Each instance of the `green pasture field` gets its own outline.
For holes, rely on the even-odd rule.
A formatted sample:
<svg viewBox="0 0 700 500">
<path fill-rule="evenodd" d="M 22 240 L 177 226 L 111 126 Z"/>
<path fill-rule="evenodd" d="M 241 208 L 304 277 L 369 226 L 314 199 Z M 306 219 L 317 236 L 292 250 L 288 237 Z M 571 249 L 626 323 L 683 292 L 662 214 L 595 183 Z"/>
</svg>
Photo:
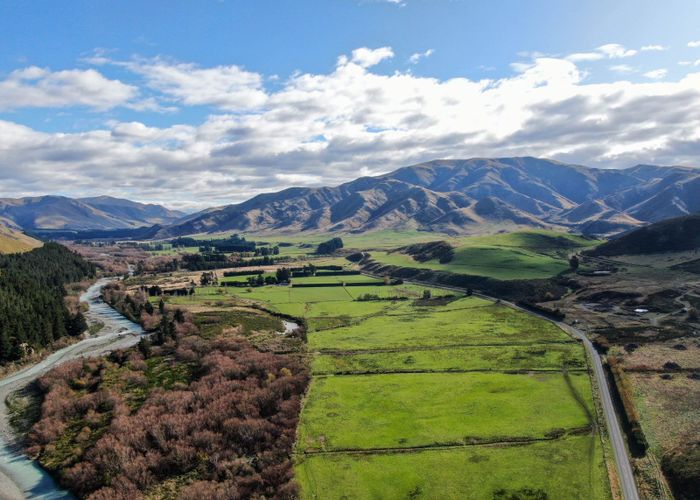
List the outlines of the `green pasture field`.
<svg viewBox="0 0 700 500">
<path fill-rule="evenodd" d="M 362 275 L 323 275 L 319 276 L 299 277 L 292 278 L 292 285 L 301 284 L 333 283 L 382 283 L 383 279 L 380 279 Z"/>
<path fill-rule="evenodd" d="M 367 294 L 380 296 L 380 298 L 399 297 L 404 297 L 417 300 L 426 288 L 425 286 L 409 284 L 401 284 L 403 285 L 381 286 L 359 286 L 347 287 L 346 289 L 352 298 L 355 299 Z M 446 291 L 439 289 L 430 289 L 433 297 L 453 294 L 453 292 Z"/>
<path fill-rule="evenodd" d="M 301 413 L 295 457 L 302 498 L 497 498 L 569 498 L 608 499 L 610 494 L 599 434 L 591 429 L 592 391 L 582 346 L 550 322 L 482 298 L 461 296 L 451 300 L 419 301 L 427 288 L 435 299 L 453 292 L 411 284 L 391 286 L 310 287 L 267 286 L 248 288 L 226 287 L 198 287 L 195 297 L 171 297 L 171 303 L 213 302 L 233 305 L 243 299 L 258 301 L 270 309 L 305 319 L 313 378 Z M 214 311 L 211 322 L 199 327 L 215 329 L 221 312 L 232 315 L 227 324 L 245 323 L 248 330 L 256 330 L 260 319 L 251 314 L 241 320 L 235 307 Z M 326 282 L 337 279 L 349 282 L 369 281 L 368 277 L 352 275 L 294 278 L 293 283 Z M 507 244 L 522 244 L 523 236 L 496 237 L 505 252 Z M 403 300 L 356 301 L 364 293 L 386 298 L 407 297 Z M 322 262 L 348 264 L 341 258 L 327 258 Z M 320 259 L 308 260 L 319 266 Z"/>
<path fill-rule="evenodd" d="M 172 296 L 167 298 L 168 303 L 174 305 L 193 305 L 206 302 L 223 303 L 231 302 L 237 298 L 252 300 L 263 303 L 272 310 L 293 316 L 308 318 L 310 329 L 325 328 L 329 325 L 346 325 L 373 315 L 411 313 L 413 300 L 420 298 L 425 287 L 409 284 L 391 286 L 317 287 L 303 288 L 276 285 L 257 287 L 197 287 L 194 296 Z M 388 298 L 399 296 L 409 299 L 397 301 L 388 300 L 370 301 L 356 301 L 355 298 L 365 294 Z M 437 297 L 452 293 L 430 287 L 432 296 Z M 349 275 L 348 278 L 361 278 L 371 281 L 369 277 Z M 159 297 L 150 297 L 151 302 L 158 303 Z M 230 277 L 230 279 L 248 278 L 246 276 Z M 303 281 L 310 278 L 296 278 Z M 471 298 L 470 300 L 477 301 L 482 299 Z"/>
<path fill-rule="evenodd" d="M 401 253 L 374 252 L 371 254 L 373 259 L 384 264 L 397 266 L 446 271 L 455 273 L 490 277 L 502 280 L 525 279 L 533 279 L 554 276 L 569 268 L 568 264 L 565 260 L 522 250 L 509 248 L 479 247 L 456 248 L 454 260 L 443 265 L 436 260 L 421 262 L 416 261 L 409 255 Z"/>
<path fill-rule="evenodd" d="M 552 344 L 547 345 L 487 347 L 489 346 L 403 350 L 387 352 L 369 352 L 333 354 L 323 354 L 315 357 L 312 364 L 312 370 L 315 375 L 342 373 L 367 373 L 400 372 L 492 370 L 544 370 L 561 371 L 563 366 L 571 370 L 586 370 L 586 362 L 584 353 L 578 344 Z"/>
<path fill-rule="evenodd" d="M 318 244 L 334 237 L 339 237 L 343 240 L 345 248 L 360 249 L 392 248 L 413 243 L 433 241 L 450 237 L 446 234 L 422 231 L 408 230 L 380 230 L 359 234 L 337 233 L 280 235 L 270 236 L 247 235 L 247 239 L 258 241 L 264 241 L 272 243 L 287 242 L 297 246 L 305 244 L 312 245 L 312 248 L 306 248 L 307 252 L 313 252 Z"/>
<path fill-rule="evenodd" d="M 296 288 L 292 286 L 274 286 L 254 287 L 250 289 L 243 289 L 233 288 L 227 289 L 228 293 L 234 294 L 242 298 L 263 301 L 275 306 L 281 304 L 288 304 L 293 303 L 300 304 L 320 302 L 343 302 L 352 301 L 358 296 L 369 293 L 381 297 L 404 296 L 412 298 L 418 298 L 425 287 L 408 284 L 392 286 L 384 286 L 322 287 Z M 444 290 L 433 289 L 434 295 L 447 294 Z M 342 314 L 343 305 L 339 305 L 337 311 Z"/>
<path fill-rule="evenodd" d="M 401 453 L 308 455 L 296 466 L 297 478 L 301 486 L 301 498 L 348 499 L 466 499 L 485 500 L 532 499 L 536 498 L 602 500 L 611 498 L 600 439 L 594 435 L 576 435 L 558 440 L 511 446 L 468 446 L 453 448 L 438 448 Z"/>
<path fill-rule="evenodd" d="M 227 296 L 227 289 L 223 287 L 207 286 L 205 287 L 199 286 L 195 288 L 195 293 L 191 296 L 170 296 L 166 298 L 167 304 L 190 304 L 207 301 L 225 300 Z M 156 296 L 154 297 L 149 297 L 150 301 L 155 303 L 159 302 L 160 298 Z"/>
<path fill-rule="evenodd" d="M 257 279 L 258 274 L 248 274 L 250 275 L 230 276 L 228 277 L 222 276 L 218 278 L 219 283 L 232 282 L 247 282 L 250 277 Z M 269 276 L 275 276 L 275 273 L 262 273 L 263 278 Z"/>
<path fill-rule="evenodd" d="M 356 449 L 401 448 L 455 444 L 468 444 L 473 442 L 544 438 L 557 429 L 573 430 L 591 425 L 588 414 L 593 411 L 589 374 L 578 372 L 569 374 L 572 389 L 561 373 L 512 374 L 472 372 L 460 373 L 384 374 L 316 377 L 312 382 L 304 409 L 304 416 L 298 430 L 298 448 L 301 452 Z M 586 402 L 586 410 L 577 401 L 577 397 Z"/>
<path fill-rule="evenodd" d="M 335 301 L 300 303 L 278 304 L 274 307 L 280 312 L 306 318 L 310 331 L 327 329 L 331 327 L 344 326 L 362 321 L 370 316 L 393 313 L 400 311 L 410 311 L 410 301 L 359 301 L 349 300 L 340 302 Z"/>
<path fill-rule="evenodd" d="M 352 299 L 344 287 L 312 288 L 297 288 L 286 286 L 273 286 L 275 285 L 246 289 L 232 289 L 232 293 L 242 298 L 267 302 L 273 305 L 291 303 L 322 302 L 323 301 L 346 301 Z"/>
<path fill-rule="evenodd" d="M 592 426 L 593 398 L 583 347 L 550 322 L 478 297 L 462 297 L 447 303 L 408 300 L 392 302 L 320 302 L 303 310 L 309 326 L 308 342 L 312 357 L 313 379 L 305 402 L 298 430 L 296 472 L 304 498 L 543 498 L 611 498 L 599 435 Z M 438 481 L 429 469 L 440 468 Z"/>
<path fill-rule="evenodd" d="M 397 252 L 372 252 L 372 259 L 389 265 L 447 271 L 456 273 L 490 277 L 503 280 L 524 279 L 533 279 L 554 276 L 569 269 L 568 258 L 569 254 L 595 245 L 600 242 L 578 236 L 550 231 L 524 231 L 522 232 L 461 238 L 446 240 L 455 246 L 455 256 L 450 262 L 442 264 L 437 259 L 419 263 L 409 255 Z"/>
<path fill-rule="evenodd" d="M 273 331 L 277 332 L 285 330 L 281 320 L 268 314 L 261 314 L 251 311 L 229 310 L 224 310 L 220 311 L 198 313 L 195 317 L 195 322 L 202 336 L 206 338 L 213 338 L 219 336 L 228 328 L 237 327 L 243 334 L 249 334 L 255 331 Z"/>
<path fill-rule="evenodd" d="M 262 302 L 275 311 L 293 316 L 307 318 L 311 330 L 327 328 L 333 326 L 352 324 L 356 319 L 387 312 L 409 311 L 412 300 L 400 301 L 385 300 L 364 302 L 356 301 L 356 297 L 367 293 L 381 297 L 401 296 L 417 299 L 425 288 L 414 285 L 402 285 L 398 286 L 375 286 L 300 288 L 281 286 L 270 286 L 250 288 L 226 288 L 227 292 L 238 297 Z M 448 293 L 437 289 L 431 289 L 435 296 Z"/>
<path fill-rule="evenodd" d="M 432 308 L 418 308 L 414 313 L 371 317 L 359 324 L 326 331 L 309 333 L 308 338 L 309 346 L 312 351 L 333 350 L 354 350 L 425 346 L 447 346 L 480 344 L 495 345 L 517 343 L 535 343 L 545 341 L 575 342 L 555 325 L 522 312 L 498 305 L 489 305 L 441 311 L 439 307 Z M 472 299 L 461 299 L 466 302 Z"/>
<path fill-rule="evenodd" d="M 566 248 L 589 247 L 602 243 L 601 241 L 577 235 L 548 230 L 536 230 L 531 230 L 480 236 L 470 236 L 455 238 L 461 246 L 493 246 L 523 248 L 547 254 L 553 254 L 566 255 Z"/>
<path fill-rule="evenodd" d="M 331 265 L 345 267 L 351 267 L 351 263 L 343 257 L 320 256 L 312 255 L 308 255 L 306 256 L 299 256 L 296 260 L 289 263 L 282 263 L 281 266 L 292 267 L 298 267 L 307 264 L 312 264 L 316 266 L 326 266 Z"/>
</svg>

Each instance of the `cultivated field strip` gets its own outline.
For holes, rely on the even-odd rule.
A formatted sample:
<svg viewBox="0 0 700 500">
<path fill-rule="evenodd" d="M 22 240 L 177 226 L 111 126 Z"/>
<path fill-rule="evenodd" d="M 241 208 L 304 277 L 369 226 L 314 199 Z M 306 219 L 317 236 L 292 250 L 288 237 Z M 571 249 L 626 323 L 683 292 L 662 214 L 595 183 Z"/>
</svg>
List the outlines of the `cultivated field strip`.
<svg viewBox="0 0 700 500">
<path fill-rule="evenodd" d="M 303 487 L 303 495 L 308 498 L 360 498 L 403 499 L 407 498 L 454 499 L 481 499 L 506 498 L 519 498 L 515 494 L 546 492 L 547 498 L 586 499 L 610 498 L 610 494 L 599 465 L 603 459 L 598 437 L 589 435 L 573 435 L 560 439 L 528 443 L 428 448 L 406 452 L 368 453 L 343 453 L 323 455 L 307 455 L 297 470 L 297 476 Z"/>
<path fill-rule="evenodd" d="M 497 345 L 483 346 L 479 345 L 461 346 L 436 346 L 365 351 L 344 351 L 329 353 L 323 351 L 313 359 L 312 367 L 314 375 L 336 375 L 373 373 L 420 372 L 485 371 L 517 372 L 554 371 L 560 372 L 564 366 L 568 371 L 587 370 L 583 353 L 576 343 L 559 344 Z"/>
<path fill-rule="evenodd" d="M 295 448 L 296 473 L 303 498 L 491 498 L 498 494 L 558 498 L 604 499 L 610 496 L 600 441 L 593 417 L 593 398 L 583 346 L 551 323 L 479 297 L 445 297 L 456 293 L 415 284 L 390 286 L 383 284 L 375 286 L 304 288 L 266 286 L 248 289 L 227 287 L 225 293 L 263 302 L 270 310 L 305 318 L 313 379 L 304 403 Z"/>
<path fill-rule="evenodd" d="M 538 373 L 516 374 L 470 372 L 466 373 L 404 373 L 315 378 L 310 389 L 298 435 L 297 449 L 302 452 L 337 449 L 358 449 L 427 446 L 487 441 L 492 442 L 547 437 L 591 425 L 589 414 L 578 405 L 561 373 Z M 588 401 L 592 401 L 588 376 L 580 373 L 572 376 L 574 386 Z"/>
<path fill-rule="evenodd" d="M 551 323 L 480 298 L 469 297 L 433 306 L 421 306 L 419 301 L 385 306 L 384 310 L 360 311 L 348 306 L 342 308 L 346 316 L 341 322 L 329 314 L 323 317 L 329 328 L 314 328 L 315 322 L 310 319 L 309 348 L 313 353 L 312 368 L 314 376 L 304 407 L 297 440 L 297 472 L 305 498 L 492 498 L 494 490 L 466 485 L 457 478 L 464 473 L 465 450 L 486 450 L 494 456 L 509 455 L 523 467 L 518 473 L 529 479 L 529 488 L 543 491 L 551 498 L 609 498 L 609 491 L 600 441 L 596 429 L 590 381 L 583 347 Z M 446 497 L 439 494 L 443 487 L 427 476 L 412 481 L 415 471 L 405 470 L 409 465 L 438 458 L 452 490 Z M 499 475 L 490 461 L 482 460 L 478 453 L 470 457 L 469 468 L 479 470 L 478 474 Z M 571 478 L 568 483 L 550 483 L 549 476 L 553 472 Z M 501 486 L 509 490 L 519 482 L 503 475 Z M 378 459 L 386 470 L 382 473 L 371 467 Z M 575 495 L 566 495 L 572 483 L 578 486 Z M 548 463 L 537 459 L 551 454 Z M 396 475 L 387 472 L 398 466 Z"/>
</svg>

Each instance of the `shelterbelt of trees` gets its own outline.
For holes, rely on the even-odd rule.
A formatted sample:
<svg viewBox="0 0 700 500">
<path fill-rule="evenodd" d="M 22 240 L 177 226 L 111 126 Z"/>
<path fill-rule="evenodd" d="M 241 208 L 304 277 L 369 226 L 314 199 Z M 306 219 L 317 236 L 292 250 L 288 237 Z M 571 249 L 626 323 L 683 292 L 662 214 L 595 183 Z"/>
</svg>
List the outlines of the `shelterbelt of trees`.
<svg viewBox="0 0 700 500">
<path fill-rule="evenodd" d="M 63 336 L 80 334 L 86 329 L 86 322 L 78 307 L 69 310 L 64 299 L 66 293 L 64 285 L 95 276 L 95 267 L 62 245 L 52 243 L 48 243 L 42 247 L 23 254 L 0 255 L 0 363 L 20 359 L 33 349 L 45 346 Z"/>
</svg>

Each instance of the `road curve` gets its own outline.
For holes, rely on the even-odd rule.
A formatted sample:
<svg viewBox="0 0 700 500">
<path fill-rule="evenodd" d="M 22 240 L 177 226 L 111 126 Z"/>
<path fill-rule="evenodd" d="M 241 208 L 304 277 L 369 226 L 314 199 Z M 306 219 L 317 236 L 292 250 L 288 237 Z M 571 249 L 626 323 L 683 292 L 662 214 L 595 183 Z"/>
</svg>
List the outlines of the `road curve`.
<svg viewBox="0 0 700 500">
<path fill-rule="evenodd" d="M 514 303 L 480 293 L 474 292 L 474 295 L 491 300 L 497 300 L 503 304 L 519 310 L 539 317 L 555 324 L 575 338 L 580 339 L 584 345 L 593 365 L 593 372 L 599 389 L 601 403 L 605 417 L 606 425 L 614 453 L 622 493 L 624 500 L 640 500 L 621 426 L 615 409 L 608 382 L 600 356 L 584 332 L 563 322 L 553 320 L 546 316 L 521 307 Z M 426 282 L 411 280 L 404 280 L 404 282 L 465 293 L 463 288 L 438 285 Z M 369 273 L 362 273 L 369 276 L 378 277 Z"/>
<path fill-rule="evenodd" d="M 54 367 L 67 361 L 81 357 L 95 357 L 117 349 L 121 349 L 136 344 L 145 333 L 139 325 L 131 322 L 112 309 L 99 298 L 101 289 L 110 279 L 101 279 L 89 288 L 79 299 L 88 303 L 90 307 L 85 315 L 89 324 L 103 323 L 105 327 L 96 335 L 85 339 L 53 353 L 43 360 L 5 378 L 0 381 L 0 500 L 16 500 L 28 498 L 45 500 L 68 499 L 74 497 L 57 485 L 51 476 L 34 461 L 25 456 L 16 444 L 8 419 L 6 399 L 10 394 L 22 388 Z"/>
</svg>

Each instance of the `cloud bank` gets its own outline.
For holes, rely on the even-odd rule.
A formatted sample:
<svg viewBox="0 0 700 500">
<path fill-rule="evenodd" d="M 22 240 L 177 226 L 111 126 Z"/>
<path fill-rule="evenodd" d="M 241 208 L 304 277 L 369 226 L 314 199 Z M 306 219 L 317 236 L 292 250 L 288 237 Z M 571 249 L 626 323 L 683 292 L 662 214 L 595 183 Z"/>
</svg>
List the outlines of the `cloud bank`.
<svg viewBox="0 0 700 500">
<path fill-rule="evenodd" d="M 516 67 L 517 73 L 498 79 L 473 80 L 463 77 L 442 80 L 400 71 L 382 74 L 379 64 L 395 56 L 392 47 L 360 48 L 340 57 L 328 73 L 297 73 L 267 89 L 264 76 L 234 65 L 203 68 L 193 64 L 165 60 L 99 61 L 132 73 L 140 84 L 109 80 L 95 69 L 56 71 L 32 67 L 15 71 L 0 81 L 0 108 L 85 106 L 99 111 L 119 106 L 145 109 L 194 106 L 208 110 L 202 122 L 156 127 L 144 121 L 106 121 L 100 128 L 77 133 L 45 133 L 6 119 L 0 121 L 0 178 L 5 196 L 56 192 L 79 195 L 103 193 L 165 203 L 171 206 L 194 208 L 241 201 L 258 193 L 298 185 L 332 185 L 364 175 L 382 173 L 404 165 L 437 158 L 531 155 L 602 166 L 628 166 L 638 162 L 697 165 L 700 152 L 700 73 L 691 71 L 677 81 L 665 81 L 666 69 L 647 70 L 646 81 L 636 83 L 624 80 L 592 84 L 577 64 L 593 59 L 627 59 L 637 52 L 613 43 L 589 52 L 560 57 L 538 57 Z M 617 64 L 621 76 L 628 67 Z"/>
</svg>

